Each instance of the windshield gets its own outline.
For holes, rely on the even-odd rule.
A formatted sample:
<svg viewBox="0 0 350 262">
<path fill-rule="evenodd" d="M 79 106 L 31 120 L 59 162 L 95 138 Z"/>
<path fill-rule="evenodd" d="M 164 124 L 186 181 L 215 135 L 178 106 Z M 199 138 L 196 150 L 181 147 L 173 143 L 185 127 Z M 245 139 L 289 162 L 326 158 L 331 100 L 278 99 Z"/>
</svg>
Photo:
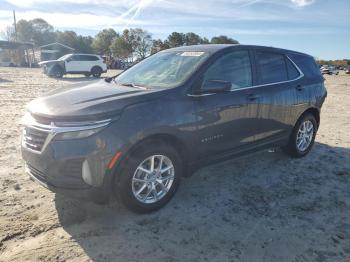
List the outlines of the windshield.
<svg viewBox="0 0 350 262">
<path fill-rule="evenodd" d="M 179 85 L 185 81 L 210 54 L 203 52 L 160 52 L 142 61 L 118 76 L 115 80 L 118 84 L 127 85 L 131 85 L 149 87 L 171 88 Z"/>
<path fill-rule="evenodd" d="M 67 54 L 63 56 L 57 59 L 57 60 L 62 61 L 66 59 L 71 56 L 71 54 Z"/>
</svg>

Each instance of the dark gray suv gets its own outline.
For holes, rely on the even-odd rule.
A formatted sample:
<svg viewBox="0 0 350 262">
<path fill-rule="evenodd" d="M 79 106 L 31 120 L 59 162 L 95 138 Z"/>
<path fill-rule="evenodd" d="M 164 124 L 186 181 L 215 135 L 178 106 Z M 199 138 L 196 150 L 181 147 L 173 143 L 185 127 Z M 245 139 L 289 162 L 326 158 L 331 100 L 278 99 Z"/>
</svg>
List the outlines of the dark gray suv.
<svg viewBox="0 0 350 262">
<path fill-rule="evenodd" d="M 182 177 L 188 176 L 201 166 L 264 149 L 282 147 L 293 157 L 302 157 L 311 150 L 320 121 L 320 110 L 327 94 L 321 74 L 312 56 L 297 52 L 275 48 L 243 45 L 201 45 L 180 47 L 160 52 L 135 65 L 118 76 L 78 87 L 56 90 L 31 102 L 23 119 L 24 127 L 22 145 L 22 154 L 28 174 L 36 181 L 55 192 L 105 202 L 113 192 L 118 195 L 126 206 L 137 212 L 149 212 L 164 206 L 174 194 Z"/>
</svg>

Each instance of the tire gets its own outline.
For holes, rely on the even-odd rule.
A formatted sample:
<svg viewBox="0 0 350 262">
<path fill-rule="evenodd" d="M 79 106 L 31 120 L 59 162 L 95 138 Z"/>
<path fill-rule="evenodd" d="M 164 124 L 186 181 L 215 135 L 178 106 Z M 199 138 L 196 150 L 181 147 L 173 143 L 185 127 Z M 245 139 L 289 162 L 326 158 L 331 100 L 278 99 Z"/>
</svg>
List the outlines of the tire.
<svg viewBox="0 0 350 262">
<path fill-rule="evenodd" d="M 147 213 L 155 211 L 161 208 L 169 202 L 174 195 L 179 185 L 183 169 L 182 162 L 176 150 L 169 146 L 158 141 L 153 141 L 153 143 L 144 144 L 137 148 L 125 161 L 121 173 L 115 174 L 121 178 L 114 180 L 114 192 L 118 194 L 124 205 L 129 209 L 138 213 Z M 153 169 L 151 167 L 152 155 L 154 158 L 154 170 L 158 169 L 162 158 L 162 169 L 167 171 L 161 174 L 154 171 L 154 174 L 148 174 L 139 168 L 141 167 L 149 172 Z M 163 185 L 162 187 L 160 184 L 160 180 Z M 147 174 L 149 179 L 146 178 Z"/>
<path fill-rule="evenodd" d="M 59 66 L 55 66 L 52 70 L 51 75 L 56 78 L 62 78 L 64 74 L 64 73 L 63 69 Z"/>
<path fill-rule="evenodd" d="M 101 76 L 102 72 L 102 69 L 98 66 L 96 66 L 91 69 L 91 73 L 93 76 L 93 77 L 97 78 Z"/>
<path fill-rule="evenodd" d="M 301 117 L 297 122 L 293 129 L 290 139 L 285 151 L 291 156 L 297 158 L 303 157 L 309 153 L 314 143 L 315 138 L 317 131 L 318 125 L 314 116 L 310 113 L 307 113 Z M 303 134 L 303 130 L 307 130 L 306 133 Z M 312 133 L 309 131 L 312 126 Z"/>
</svg>

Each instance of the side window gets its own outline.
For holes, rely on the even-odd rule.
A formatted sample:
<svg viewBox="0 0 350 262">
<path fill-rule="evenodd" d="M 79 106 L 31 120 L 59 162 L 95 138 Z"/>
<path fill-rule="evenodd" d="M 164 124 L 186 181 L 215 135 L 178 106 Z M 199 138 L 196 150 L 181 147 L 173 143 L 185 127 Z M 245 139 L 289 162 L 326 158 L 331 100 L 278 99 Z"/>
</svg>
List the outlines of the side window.
<svg viewBox="0 0 350 262">
<path fill-rule="evenodd" d="M 215 61 L 207 70 L 204 75 L 204 80 L 222 80 L 227 81 L 231 83 L 231 89 L 237 89 L 245 87 L 248 87 L 252 85 L 252 76 L 250 59 L 248 51 L 244 50 L 245 51 L 235 51 L 224 55 Z"/>
<path fill-rule="evenodd" d="M 86 56 L 88 57 L 88 61 L 97 61 L 100 59 L 96 56 Z"/>
<path fill-rule="evenodd" d="M 287 57 L 286 59 L 288 75 L 289 80 L 292 80 L 298 78 L 300 74 L 296 67 L 293 64 Z"/>
<path fill-rule="evenodd" d="M 287 81 L 288 77 L 284 55 L 275 53 L 265 52 L 261 52 L 261 51 L 256 53 L 257 55 L 257 66 L 259 67 L 260 73 L 260 78 L 261 84 L 277 83 L 278 82 Z"/>
<path fill-rule="evenodd" d="M 80 61 L 90 61 L 89 56 L 83 55 L 79 55 L 80 59 Z"/>
<path fill-rule="evenodd" d="M 74 55 L 72 56 L 71 56 L 70 60 L 73 61 L 80 61 L 80 59 L 79 55 Z"/>
</svg>

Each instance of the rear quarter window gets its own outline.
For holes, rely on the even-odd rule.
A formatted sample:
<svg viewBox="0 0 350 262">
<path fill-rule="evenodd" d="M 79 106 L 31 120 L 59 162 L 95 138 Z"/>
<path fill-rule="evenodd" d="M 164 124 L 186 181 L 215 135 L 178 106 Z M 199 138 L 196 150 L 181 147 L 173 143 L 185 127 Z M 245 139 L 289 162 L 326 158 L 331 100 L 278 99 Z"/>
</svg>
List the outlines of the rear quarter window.
<svg viewBox="0 0 350 262">
<path fill-rule="evenodd" d="M 297 69 L 291 61 L 287 58 L 286 59 L 288 75 L 289 80 L 293 80 L 299 77 L 300 75 L 299 71 Z"/>
<path fill-rule="evenodd" d="M 292 59 L 297 65 L 301 70 L 305 76 L 310 77 L 321 77 L 321 75 L 320 70 L 315 61 L 313 57 L 305 55 L 293 54 L 291 55 L 290 55 Z"/>
</svg>

